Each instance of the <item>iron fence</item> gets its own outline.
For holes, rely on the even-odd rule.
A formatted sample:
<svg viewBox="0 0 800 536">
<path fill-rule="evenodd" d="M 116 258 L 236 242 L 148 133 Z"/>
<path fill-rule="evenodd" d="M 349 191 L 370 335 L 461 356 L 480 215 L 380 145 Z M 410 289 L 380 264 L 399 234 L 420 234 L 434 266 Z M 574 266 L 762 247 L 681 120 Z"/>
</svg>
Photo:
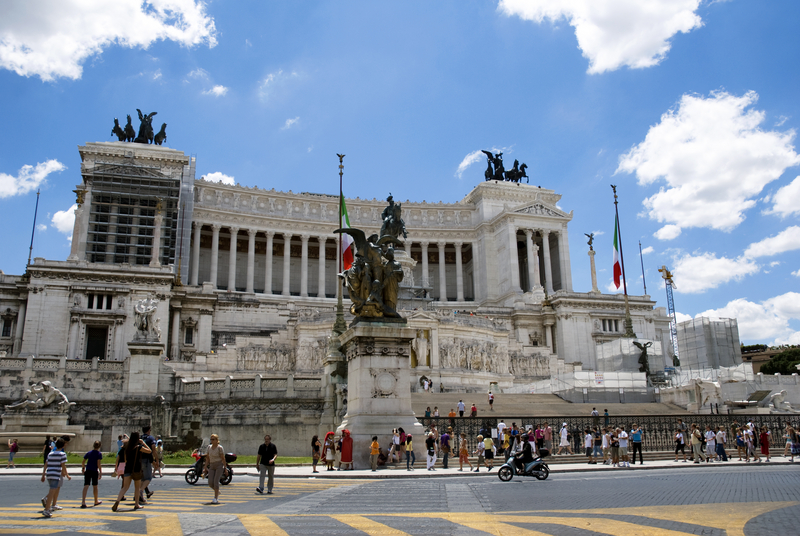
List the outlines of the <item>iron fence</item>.
<svg viewBox="0 0 800 536">
<path fill-rule="evenodd" d="M 688 414 L 684 415 L 638 415 L 610 416 L 607 420 L 602 414 L 598 417 L 561 417 L 557 416 L 543 417 L 498 416 L 468 417 L 418 417 L 419 422 L 428 430 L 434 424 L 440 433 L 452 426 L 452 438 L 459 438 L 462 432 L 466 434 L 470 453 L 476 449 L 478 435 L 491 434 L 501 420 L 510 428 L 514 423 L 523 431 L 530 427 L 534 429 L 540 424 L 548 423 L 552 429 L 554 448 L 559 445 L 559 432 L 563 423 L 567 424 L 572 448 L 579 452 L 583 451 L 584 430 L 593 426 L 621 428 L 629 432 L 634 424 L 639 424 L 644 432 L 642 449 L 648 452 L 673 451 L 675 446 L 674 438 L 679 419 L 689 428 L 692 423 L 697 424 L 703 432 L 708 424 L 712 427 L 725 426 L 728 438 L 727 449 L 736 449 L 733 428 L 751 422 L 759 428 L 766 425 L 770 433 L 770 446 L 774 449 L 781 449 L 785 447 L 784 429 L 787 422 L 797 429 L 800 424 L 800 415 L 718 414 Z M 451 446 L 455 449 L 459 443 L 451 441 Z M 416 438 L 418 442 L 423 438 Z"/>
</svg>

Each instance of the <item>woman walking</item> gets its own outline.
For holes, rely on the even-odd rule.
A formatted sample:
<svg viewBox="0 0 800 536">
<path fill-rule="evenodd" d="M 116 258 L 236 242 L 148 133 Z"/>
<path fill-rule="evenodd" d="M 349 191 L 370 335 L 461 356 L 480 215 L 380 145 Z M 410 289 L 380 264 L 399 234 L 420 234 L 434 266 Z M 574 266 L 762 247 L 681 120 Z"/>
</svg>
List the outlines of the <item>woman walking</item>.
<svg viewBox="0 0 800 536">
<path fill-rule="evenodd" d="M 742 461 L 742 455 L 746 453 L 746 447 L 743 432 L 741 428 L 736 428 L 734 432 L 735 434 L 735 441 L 737 449 L 737 453 L 739 457 L 737 461 Z"/>
<path fill-rule="evenodd" d="M 312 473 L 319 473 L 317 467 L 319 460 L 321 456 L 321 445 L 317 435 L 314 435 L 311 440 L 312 454 Z"/>
<path fill-rule="evenodd" d="M 141 455 L 153 452 L 140 437 L 139 432 L 132 432 L 126 445 L 121 449 L 117 463 L 117 469 L 124 467 L 122 488 L 119 493 L 116 501 L 112 507 L 112 511 L 116 512 L 120 502 L 124 497 L 125 493 L 129 488 L 132 481 L 134 484 L 134 511 L 143 508 L 139 503 L 141 490 L 141 483 L 143 476 L 141 460 Z"/>
<path fill-rule="evenodd" d="M 459 465 L 460 467 L 458 471 L 463 471 L 463 467 L 464 463 L 469 464 L 469 471 L 472 472 L 472 466 L 469 460 L 469 454 L 467 446 L 467 439 L 466 433 L 461 432 L 460 436 L 459 449 Z"/>
<path fill-rule="evenodd" d="M 681 429 L 677 429 L 675 433 L 675 441 L 676 445 L 675 450 L 675 462 L 679 462 L 678 457 L 679 451 L 683 456 L 683 463 L 687 462 L 687 459 L 685 449 L 685 439 L 683 433 Z"/>
<path fill-rule="evenodd" d="M 208 484 L 214 491 L 214 498 L 211 504 L 220 504 L 218 499 L 220 492 L 220 480 L 224 472 L 227 472 L 227 463 L 223 447 L 219 443 L 219 438 L 217 434 L 212 434 L 210 437 L 211 444 L 207 447 L 203 472 L 208 476 Z"/>
</svg>

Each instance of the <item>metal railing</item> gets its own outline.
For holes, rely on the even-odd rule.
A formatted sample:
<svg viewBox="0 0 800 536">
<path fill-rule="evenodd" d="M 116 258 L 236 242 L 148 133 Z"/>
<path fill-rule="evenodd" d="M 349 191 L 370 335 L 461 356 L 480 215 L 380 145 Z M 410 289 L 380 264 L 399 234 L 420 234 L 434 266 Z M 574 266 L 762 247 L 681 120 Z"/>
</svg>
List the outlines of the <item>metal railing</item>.
<svg viewBox="0 0 800 536">
<path fill-rule="evenodd" d="M 459 437 L 462 432 L 466 434 L 470 453 L 476 448 L 478 435 L 485 435 L 497 430 L 497 425 L 501 420 L 510 428 L 514 422 L 523 431 L 529 427 L 534 429 L 540 424 L 548 423 L 552 429 L 553 444 L 556 449 L 559 443 L 559 432 L 563 423 L 567 423 L 572 448 L 578 452 L 583 452 L 584 429 L 597 426 L 601 429 L 606 426 L 622 428 L 629 432 L 634 424 L 639 424 L 644 432 L 642 446 L 645 452 L 674 451 L 675 445 L 675 433 L 680 418 L 689 429 L 692 423 L 697 424 L 703 432 L 708 424 L 713 427 L 725 426 L 727 433 L 727 449 L 736 448 L 734 426 L 742 426 L 750 421 L 759 428 L 766 425 L 770 433 L 770 448 L 775 449 L 783 449 L 785 445 L 784 431 L 785 423 L 789 422 L 796 430 L 800 423 L 800 415 L 714 414 L 688 414 L 684 415 L 639 415 L 609 416 L 607 424 L 604 415 L 597 417 L 564 417 L 560 416 L 538 417 L 503 416 L 463 417 L 418 417 L 419 422 L 428 430 L 431 424 L 435 425 L 440 434 L 452 426 L 452 437 Z M 458 443 L 451 442 L 451 446 L 455 447 Z M 418 442 L 423 438 L 415 438 Z"/>
</svg>

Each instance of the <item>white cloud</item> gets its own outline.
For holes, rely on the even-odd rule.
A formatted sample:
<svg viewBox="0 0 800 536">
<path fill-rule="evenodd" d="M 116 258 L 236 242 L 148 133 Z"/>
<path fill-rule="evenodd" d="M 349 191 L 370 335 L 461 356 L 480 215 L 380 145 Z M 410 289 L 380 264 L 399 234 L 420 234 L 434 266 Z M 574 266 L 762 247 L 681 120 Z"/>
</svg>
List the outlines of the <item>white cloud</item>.
<svg viewBox="0 0 800 536">
<path fill-rule="evenodd" d="M 642 255 L 646 255 L 654 252 L 654 248 L 652 246 L 648 246 L 641 251 Z"/>
<path fill-rule="evenodd" d="M 153 80 L 157 80 L 161 78 L 162 78 L 162 73 L 160 69 L 159 69 L 153 73 Z"/>
<path fill-rule="evenodd" d="M 62 211 L 57 211 L 53 216 L 51 220 L 52 227 L 53 227 L 59 232 L 67 235 L 68 239 L 72 241 L 72 235 L 74 227 L 75 215 L 74 213 L 77 208 L 77 204 L 74 204 L 66 210 Z"/>
<path fill-rule="evenodd" d="M 739 333 L 742 340 L 761 340 L 775 338 L 774 344 L 785 344 L 791 341 L 800 341 L 800 333 L 791 329 L 788 321 L 800 319 L 800 294 L 795 292 L 788 292 L 759 303 L 751 302 L 744 298 L 735 299 L 722 308 L 705 311 L 696 316 L 704 316 L 712 318 L 736 318 L 738 322 Z"/>
<path fill-rule="evenodd" d="M 702 20 L 695 12 L 702 0 L 501 0 L 497 9 L 509 16 L 515 15 L 525 20 L 531 20 L 540 24 L 546 19 L 555 24 L 564 17 L 575 30 L 579 48 L 590 63 L 588 70 L 590 74 L 612 71 L 621 67 L 642 68 L 656 65 L 662 61 L 671 47 L 670 39 L 679 32 L 686 33 L 702 25 Z"/>
<path fill-rule="evenodd" d="M 0 172 L 0 199 L 17 195 L 23 195 L 37 189 L 45 180 L 50 173 L 63 171 L 67 167 L 54 159 L 42 163 L 38 163 L 35 167 L 30 165 L 26 165 L 21 168 L 16 176 L 12 176 L 5 173 Z"/>
<path fill-rule="evenodd" d="M 211 182 L 219 182 L 223 184 L 230 185 L 235 185 L 234 177 L 226 175 L 220 172 L 213 172 L 201 177 L 202 179 Z"/>
<path fill-rule="evenodd" d="M 103 49 L 115 44 L 120 46 L 146 48 L 157 40 L 170 40 L 188 47 L 205 43 L 212 47 L 216 45 L 214 20 L 206 14 L 206 3 L 192 0 L 98 0 L 91 2 L 83 0 L 62 0 L 49 2 L 36 8 L 27 0 L 4 0 L 3 15 L 0 19 L 0 67 L 13 71 L 22 76 L 38 76 L 46 82 L 61 77 L 79 79 L 82 74 L 82 64 L 87 58 L 101 54 Z"/>
<path fill-rule="evenodd" d="M 660 240 L 668 241 L 677 238 L 681 234 L 682 230 L 678 225 L 674 225 L 670 224 L 662 227 L 652 235 Z"/>
<path fill-rule="evenodd" d="M 791 272 L 791 275 L 798 277 L 800 277 L 800 269 L 796 270 L 798 271 Z"/>
<path fill-rule="evenodd" d="M 788 251 L 800 249 L 800 227 L 796 226 L 791 226 L 773 237 L 768 238 L 752 244 L 745 250 L 744 256 L 748 258 L 754 258 L 768 256 L 773 256 Z"/>
<path fill-rule="evenodd" d="M 287 119 L 283 127 L 281 127 L 281 130 L 285 130 L 290 128 L 300 120 L 299 115 L 298 117 L 292 118 Z"/>
<path fill-rule="evenodd" d="M 781 115 L 779 118 L 775 123 L 774 125 L 775 127 L 779 127 L 783 125 L 789 118 L 789 117 Z"/>
<path fill-rule="evenodd" d="M 281 69 L 266 76 L 259 84 L 258 88 L 259 96 L 262 101 L 266 101 L 274 92 L 276 88 L 284 84 L 289 80 L 293 78 L 297 78 L 299 76 L 297 72 L 285 73 Z"/>
<path fill-rule="evenodd" d="M 612 280 L 611 278 L 606 286 L 606 291 L 609 293 L 622 293 L 624 290 L 623 285 L 621 280 L 620 283 L 620 287 L 618 288 L 616 287 L 612 277 Z"/>
<path fill-rule="evenodd" d="M 601 230 L 592 231 L 595 236 L 601 236 L 605 234 L 605 232 Z"/>
<path fill-rule="evenodd" d="M 773 208 L 765 212 L 780 215 L 778 216 L 784 217 L 795 214 L 800 214 L 800 175 L 789 184 L 780 188 L 777 192 L 768 199 L 773 203 Z"/>
<path fill-rule="evenodd" d="M 36 229 L 41 232 L 45 232 L 47 229 L 47 225 L 45 224 L 40 224 L 42 223 L 38 224 L 37 223 Z"/>
<path fill-rule="evenodd" d="M 677 323 L 681 323 L 685 321 L 692 320 L 693 317 L 690 315 L 682 313 L 676 311 L 675 314 Z"/>
<path fill-rule="evenodd" d="M 480 150 L 476 150 L 466 155 L 459 165 L 456 171 L 455 176 L 461 179 L 464 172 L 467 168 L 481 160 L 482 157 L 485 156 Z"/>
<path fill-rule="evenodd" d="M 760 268 L 753 260 L 743 257 L 732 259 L 724 257 L 718 259 L 714 253 L 706 253 L 697 255 L 688 254 L 674 259 L 675 267 L 673 271 L 676 290 L 683 293 L 701 293 L 733 280 L 741 280 L 744 276 L 753 274 L 758 272 Z"/>
<path fill-rule="evenodd" d="M 188 78 L 200 79 L 204 79 L 204 80 L 209 78 L 209 72 L 204 69 L 200 68 L 196 68 L 188 73 Z"/>
<path fill-rule="evenodd" d="M 640 185 L 647 185 L 663 179 L 668 184 L 643 202 L 651 219 L 685 228 L 702 227 L 730 231 L 744 220 L 744 212 L 756 203 L 755 198 L 766 185 L 780 177 L 787 168 L 800 163 L 800 157 L 791 146 L 796 132 L 763 131 L 759 127 L 766 117 L 763 112 L 746 109 L 757 101 L 757 94 L 751 91 L 740 97 L 721 92 L 713 92 L 708 98 L 684 94 L 677 108 L 662 115 L 660 123 L 650 128 L 645 140 L 620 157 L 617 172 L 636 173 Z"/>
<path fill-rule="evenodd" d="M 210 89 L 206 91 L 202 91 L 204 95 L 212 95 L 216 97 L 220 97 L 227 94 L 229 88 L 221 85 L 215 85 Z"/>
</svg>

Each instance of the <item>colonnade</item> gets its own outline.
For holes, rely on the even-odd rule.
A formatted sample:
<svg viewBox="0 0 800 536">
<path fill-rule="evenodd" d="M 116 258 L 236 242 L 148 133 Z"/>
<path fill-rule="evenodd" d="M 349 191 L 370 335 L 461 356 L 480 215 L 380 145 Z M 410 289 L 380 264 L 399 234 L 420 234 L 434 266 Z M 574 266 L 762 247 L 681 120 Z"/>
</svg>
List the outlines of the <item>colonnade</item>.
<svg viewBox="0 0 800 536">
<path fill-rule="evenodd" d="M 474 253 L 477 249 L 478 242 L 465 242 L 461 241 L 453 242 L 440 241 L 434 242 L 425 241 L 417 242 L 407 241 L 406 246 L 408 252 L 416 245 L 420 246 L 421 254 L 421 269 L 422 277 L 421 286 L 429 288 L 433 286 L 430 281 L 429 264 L 429 249 L 434 246 L 438 255 L 438 284 L 432 295 L 442 302 L 449 301 L 447 294 L 447 285 L 448 279 L 446 270 L 445 253 L 447 245 L 452 245 L 455 251 L 455 270 L 456 302 L 465 302 L 465 286 L 464 269 L 462 255 L 465 247 L 471 246 L 474 260 Z"/>
<path fill-rule="evenodd" d="M 572 291 L 571 270 L 569 258 L 568 239 L 566 230 L 557 231 L 546 229 L 516 228 L 512 233 L 514 245 L 511 250 L 518 255 L 520 250 L 516 247 L 518 231 L 524 232 L 525 237 L 528 289 L 522 289 L 519 276 L 514 280 L 514 284 L 522 290 L 527 291 L 544 287 L 549 295 L 556 290 L 565 290 Z M 553 259 L 551 253 L 551 239 L 556 240 L 556 246 L 557 257 Z M 554 288 L 554 281 L 553 277 L 554 265 L 558 275 L 559 289 Z M 519 256 L 512 258 L 519 266 Z M 544 270 L 544 274 L 541 274 L 540 263 Z M 540 250 L 544 261 L 540 262 Z M 541 247 L 536 243 L 541 239 Z M 544 275 L 544 285 L 542 281 L 542 275 Z"/>
<path fill-rule="evenodd" d="M 293 237 L 298 236 L 301 242 L 300 273 L 300 296 L 308 298 L 309 260 L 309 240 L 314 237 L 319 245 L 317 297 L 326 298 L 326 270 L 329 269 L 325 254 L 327 243 L 330 238 L 328 233 L 317 235 L 283 232 L 277 234 L 282 237 L 284 246 L 282 269 L 282 286 L 279 295 L 290 296 L 291 270 L 291 243 Z M 273 246 L 276 232 L 268 230 L 246 229 L 248 239 L 245 293 L 255 293 L 255 281 L 256 237 L 259 232 L 266 237 L 266 245 L 264 279 L 264 294 L 274 294 L 272 285 L 273 275 Z M 227 290 L 236 290 L 237 245 L 240 228 L 233 226 L 228 227 L 231 237 L 228 254 Z M 191 264 L 189 283 L 193 285 L 199 285 L 200 246 L 203 224 L 194 221 Z M 217 288 L 219 260 L 219 237 L 222 226 L 218 224 L 210 224 L 211 234 L 210 274 L 209 279 L 215 288 Z M 338 262 L 329 268 L 334 269 L 338 266 Z"/>
</svg>

